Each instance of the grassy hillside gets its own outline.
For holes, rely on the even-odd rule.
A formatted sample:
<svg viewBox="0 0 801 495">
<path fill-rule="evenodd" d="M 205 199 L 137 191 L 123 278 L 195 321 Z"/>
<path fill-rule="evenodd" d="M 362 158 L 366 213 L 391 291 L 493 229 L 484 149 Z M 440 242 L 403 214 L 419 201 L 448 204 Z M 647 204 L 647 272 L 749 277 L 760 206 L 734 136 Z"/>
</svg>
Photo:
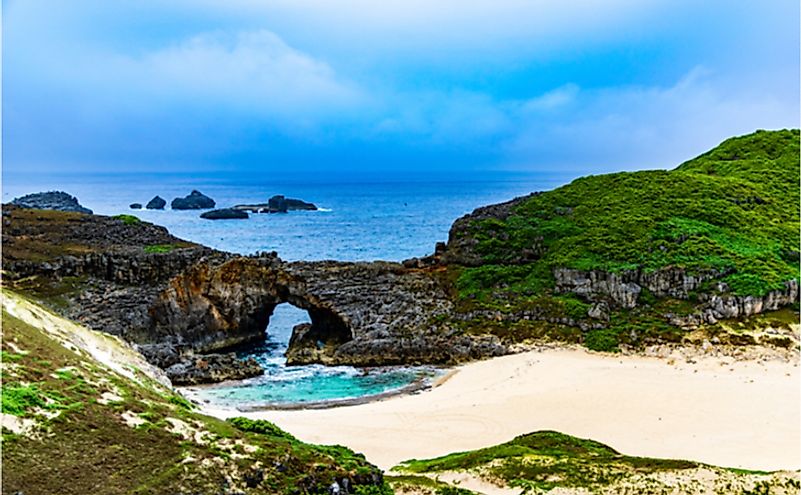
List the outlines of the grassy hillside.
<svg viewBox="0 0 801 495">
<path fill-rule="evenodd" d="M 735 494 L 745 495 L 767 493 L 778 495 L 796 493 L 801 486 L 797 473 L 786 472 L 768 473 L 721 468 L 690 461 L 646 458 L 626 456 L 603 444 L 550 431 L 542 431 L 517 437 L 507 443 L 473 451 L 452 454 L 434 459 L 408 461 L 393 469 L 409 475 L 394 479 L 394 483 L 400 488 L 407 486 L 410 493 L 416 486 L 418 492 L 467 495 L 472 492 L 440 482 L 433 484 L 431 480 L 442 474 L 464 473 L 502 487 L 514 487 L 526 493 L 546 493 L 557 488 L 560 494 L 583 493 L 693 494 L 698 493 Z"/>
<path fill-rule="evenodd" d="M 358 495 L 389 493 L 380 471 L 359 455 L 341 446 L 321 446 L 305 444 L 268 422 L 236 418 L 226 422 L 199 414 L 190 403 L 145 373 L 145 364 L 131 349 L 114 338 L 86 330 L 60 318 L 8 291 L 3 291 L 2 338 L 2 489 L 3 493 L 49 494 L 176 494 L 183 493 L 292 494 L 325 493 L 333 481 L 348 478 Z"/>
<path fill-rule="evenodd" d="M 784 282 L 799 277 L 799 130 L 763 131 L 730 139 L 714 149 L 673 169 L 618 173 L 580 178 L 562 187 L 513 202 L 503 214 L 475 215 L 451 235 L 480 262 L 477 266 L 450 268 L 462 311 L 486 310 L 505 312 L 531 310 L 552 321 L 586 319 L 590 304 L 584 299 L 554 292 L 554 268 L 614 272 L 637 270 L 648 273 L 671 267 L 681 268 L 689 274 L 712 273 L 716 275 L 700 291 L 714 292 L 722 289 L 737 296 L 760 296 L 784 287 Z M 693 294 L 685 301 L 656 301 L 644 290 L 639 302 L 654 309 L 640 315 L 613 311 L 611 327 L 645 323 L 644 327 L 662 326 L 666 333 L 670 333 L 661 314 L 692 312 L 694 305 Z M 577 332 L 563 326 L 559 329 L 529 329 L 522 334 L 563 333 L 567 339 L 581 339 Z M 495 329 L 494 333 L 515 334 L 514 328 Z"/>
</svg>

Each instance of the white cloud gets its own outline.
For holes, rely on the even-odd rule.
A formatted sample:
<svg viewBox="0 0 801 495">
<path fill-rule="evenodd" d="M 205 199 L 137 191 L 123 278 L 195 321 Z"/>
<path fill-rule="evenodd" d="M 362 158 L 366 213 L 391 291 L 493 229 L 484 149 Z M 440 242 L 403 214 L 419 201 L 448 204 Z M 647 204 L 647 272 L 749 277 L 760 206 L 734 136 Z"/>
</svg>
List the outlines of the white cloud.
<svg viewBox="0 0 801 495">
<path fill-rule="evenodd" d="M 527 169 L 551 165 L 583 170 L 593 169 L 603 171 L 646 168 L 669 168 L 706 150 L 730 136 L 752 132 L 759 128 L 798 127 L 798 95 L 730 88 L 708 71 L 698 66 L 670 87 L 622 87 L 577 91 L 578 98 L 569 112 L 532 116 L 522 112 L 519 116 L 517 130 L 505 144 L 505 156 L 514 168 Z M 550 92 L 542 97 L 548 102 Z M 788 105 L 794 98 L 796 105 Z"/>
<path fill-rule="evenodd" d="M 128 60 L 126 70 L 150 91 L 167 98 L 192 100 L 201 105 L 218 105 L 261 114 L 279 114 L 285 117 L 317 115 L 350 108 L 361 103 L 363 96 L 356 86 L 339 78 L 328 65 L 287 45 L 283 40 L 270 31 L 260 30 L 232 35 L 216 33 L 198 35 L 177 45 L 146 54 L 140 58 Z"/>
<path fill-rule="evenodd" d="M 570 83 L 527 100 L 522 105 L 522 110 L 527 113 L 530 112 L 538 112 L 554 110 L 565 106 L 575 101 L 580 89 L 576 84 Z"/>
</svg>

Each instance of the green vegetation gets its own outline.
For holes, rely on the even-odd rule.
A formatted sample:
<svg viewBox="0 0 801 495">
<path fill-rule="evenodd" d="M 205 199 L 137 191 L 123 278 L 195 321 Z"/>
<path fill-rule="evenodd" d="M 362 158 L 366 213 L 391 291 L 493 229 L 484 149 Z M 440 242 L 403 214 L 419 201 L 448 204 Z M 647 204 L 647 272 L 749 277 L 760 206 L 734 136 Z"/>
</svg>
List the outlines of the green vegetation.
<svg viewBox="0 0 801 495">
<path fill-rule="evenodd" d="M 515 282 L 533 290 L 540 289 L 531 276 L 554 267 L 614 271 L 637 269 L 651 271 L 670 266 L 679 266 L 695 272 L 714 270 L 727 274 L 722 278 L 736 294 L 759 295 L 782 286 L 784 281 L 798 277 L 799 225 L 799 130 L 759 131 L 750 135 L 729 139 L 713 150 L 685 163 L 671 171 L 628 172 L 580 178 L 565 186 L 530 198 L 517 206 L 506 220 L 494 218 L 476 222 L 470 232 L 478 241 L 477 249 L 489 265 L 465 271 L 460 278 L 461 291 L 473 289 L 474 281 L 490 281 L 505 269 Z M 536 253 L 541 263 L 499 269 L 507 263 L 517 263 L 525 249 Z"/>
<path fill-rule="evenodd" d="M 541 431 L 517 437 L 511 441 L 495 446 L 472 451 L 451 454 L 430 460 L 410 460 L 392 469 L 398 472 L 429 476 L 444 472 L 466 472 L 503 486 L 521 488 L 527 493 L 546 493 L 555 488 L 585 489 L 592 493 L 696 493 L 700 487 L 691 484 L 676 491 L 660 475 L 678 474 L 688 470 L 690 481 L 694 477 L 693 470 L 703 469 L 709 471 L 713 489 L 709 493 L 743 493 L 748 487 L 757 485 L 789 487 L 796 480 L 790 475 L 774 479 L 771 473 L 719 468 L 689 461 L 634 457 L 621 454 L 610 447 L 595 441 L 578 438 L 552 431 Z M 425 481 L 413 478 L 405 482 L 425 485 Z M 404 483 L 402 479 L 393 482 Z"/>
<path fill-rule="evenodd" d="M 128 366 L 140 378 L 138 382 L 117 374 L 82 351 L 68 348 L 45 331 L 3 312 L 2 412 L 17 417 L 24 431 L 2 430 L 3 493 L 49 494 L 53 493 L 158 494 L 192 493 L 299 494 L 325 493 L 333 481 L 347 476 L 359 495 L 388 495 L 392 493 L 378 469 L 368 463 L 363 456 L 341 446 L 320 446 L 303 443 L 269 422 L 238 418 L 224 421 L 198 414 L 190 402 Z M 18 297 L 7 290 L 3 296 Z"/>
<path fill-rule="evenodd" d="M 178 247 L 174 244 L 155 244 L 153 245 L 149 245 L 144 247 L 144 251 L 147 253 L 166 253 L 170 252 Z"/>
<path fill-rule="evenodd" d="M 128 225 L 132 225 L 141 223 L 141 220 L 137 217 L 133 215 L 127 214 L 120 214 L 113 217 L 114 218 L 121 220 L 124 224 Z"/>
<path fill-rule="evenodd" d="M 760 296 L 783 287 L 786 281 L 799 278 L 799 130 L 759 132 L 727 140 L 716 148 L 669 171 L 657 170 L 583 177 L 554 190 L 526 198 L 512 207 L 509 217 L 477 219 L 458 235 L 475 239 L 472 249 L 484 260 L 480 267 L 449 267 L 459 312 L 485 315 L 474 320 L 456 323 L 470 333 L 483 329 L 512 341 L 546 337 L 561 340 L 564 333 L 573 341 L 573 333 L 560 327 L 597 327 L 599 322 L 588 317 L 591 305 L 570 295 L 556 293 L 553 271 L 557 268 L 619 272 L 630 270 L 651 272 L 670 267 L 682 268 L 690 274 L 715 274 L 702 290 L 709 293 L 719 291 L 718 284 L 732 294 Z M 615 351 L 622 344 L 633 345 L 680 340 L 680 333 L 666 321 L 665 314 L 684 315 L 694 313 L 697 301 L 664 301 L 643 290 L 636 309 L 624 311 L 614 307 L 599 317 L 602 329 L 585 330 L 579 340 L 593 350 Z M 521 315 L 544 321 L 551 324 L 521 322 Z"/>
</svg>

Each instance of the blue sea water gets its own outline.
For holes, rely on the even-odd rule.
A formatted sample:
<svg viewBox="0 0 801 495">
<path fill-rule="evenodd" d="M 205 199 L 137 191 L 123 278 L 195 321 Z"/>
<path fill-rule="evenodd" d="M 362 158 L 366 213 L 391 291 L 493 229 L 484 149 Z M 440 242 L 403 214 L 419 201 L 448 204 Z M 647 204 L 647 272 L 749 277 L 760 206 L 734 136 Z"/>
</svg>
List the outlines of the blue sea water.
<svg viewBox="0 0 801 495">
<path fill-rule="evenodd" d="M 98 214 L 112 215 L 126 213 L 166 227 L 179 237 L 219 249 L 242 254 L 274 250 L 285 260 L 400 260 L 432 253 L 435 242 L 447 240 L 448 229 L 454 220 L 480 206 L 500 202 L 534 191 L 551 189 L 566 182 L 565 178 L 557 175 L 477 181 L 338 182 L 282 181 L 254 177 L 239 179 L 225 176 L 137 175 L 120 174 L 87 176 L 3 176 L 3 202 L 28 193 L 49 190 L 63 190 L 78 197 L 81 203 Z M 289 404 L 368 396 L 401 388 L 436 371 L 426 367 L 397 367 L 362 370 L 349 367 L 299 366 L 287 367 L 283 356 L 293 325 L 309 320 L 307 313 L 286 303 L 277 307 L 268 327 L 266 345 L 241 354 L 255 358 L 266 368 L 263 376 L 241 382 L 197 389 L 192 393 L 201 400 L 230 407 L 266 404 Z M 320 211 L 300 211 L 283 214 L 252 214 L 248 220 L 211 221 L 199 218 L 199 211 L 131 210 L 128 205 L 135 202 L 146 204 L 156 193 L 170 202 L 173 198 L 187 195 L 193 188 L 215 199 L 218 208 L 243 203 L 265 202 L 271 195 L 279 194 L 316 203 Z"/>
</svg>

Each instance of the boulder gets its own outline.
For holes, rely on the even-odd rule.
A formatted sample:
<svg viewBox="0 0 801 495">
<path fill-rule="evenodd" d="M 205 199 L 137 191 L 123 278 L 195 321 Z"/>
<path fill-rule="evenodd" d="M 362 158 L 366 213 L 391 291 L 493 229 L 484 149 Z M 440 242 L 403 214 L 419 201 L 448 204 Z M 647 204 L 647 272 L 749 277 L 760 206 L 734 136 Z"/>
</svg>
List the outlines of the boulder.
<svg viewBox="0 0 801 495">
<path fill-rule="evenodd" d="M 149 201 L 146 205 L 146 209 L 164 209 L 167 203 L 164 199 L 157 195 Z"/>
<path fill-rule="evenodd" d="M 133 203 L 128 206 L 132 209 L 140 209 L 142 208 L 142 204 L 140 203 Z"/>
<path fill-rule="evenodd" d="M 50 191 L 30 194 L 19 198 L 14 199 L 11 203 L 24 208 L 52 210 L 75 212 L 87 214 L 93 214 L 91 210 L 80 205 L 77 198 L 62 191 Z"/>
<path fill-rule="evenodd" d="M 173 385 L 193 385 L 220 382 L 230 380 L 240 380 L 261 375 L 264 371 L 255 359 L 251 358 L 244 360 L 237 358 L 236 353 L 227 353 L 223 354 L 210 354 L 184 357 L 181 361 L 169 367 L 165 370 Z"/>
<path fill-rule="evenodd" d="M 171 208 L 175 210 L 202 209 L 209 209 L 214 208 L 216 204 L 214 200 L 194 189 L 189 195 L 183 198 L 174 198 L 171 204 Z"/>
<path fill-rule="evenodd" d="M 247 219 L 250 217 L 246 211 L 230 208 L 226 208 L 222 209 L 213 210 L 206 212 L 200 215 L 201 218 L 213 220 L 228 219 Z"/>
</svg>

